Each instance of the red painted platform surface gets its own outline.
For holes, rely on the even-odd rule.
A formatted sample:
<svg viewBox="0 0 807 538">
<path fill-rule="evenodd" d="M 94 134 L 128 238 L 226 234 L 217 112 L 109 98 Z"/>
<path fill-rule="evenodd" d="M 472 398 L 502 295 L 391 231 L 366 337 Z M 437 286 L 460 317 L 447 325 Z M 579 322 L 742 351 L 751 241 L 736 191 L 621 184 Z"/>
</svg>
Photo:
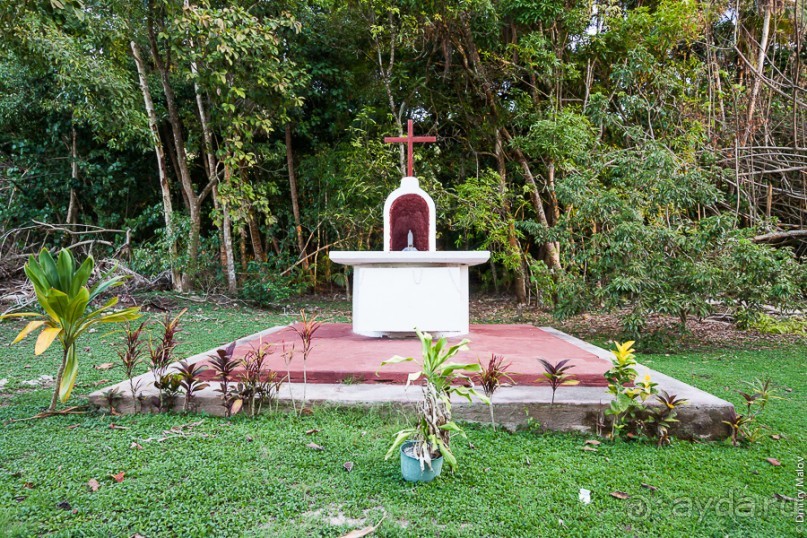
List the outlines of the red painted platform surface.
<svg viewBox="0 0 807 538">
<path fill-rule="evenodd" d="M 308 383 L 405 383 L 408 374 L 417 370 L 421 351 L 420 343 L 416 338 L 396 339 L 366 337 L 353 334 L 350 324 L 333 323 L 322 325 L 315 335 L 311 352 L 306 363 Z M 554 363 L 563 359 L 569 359 L 574 367 L 569 372 L 584 386 L 606 386 L 603 373 L 611 367 L 610 362 L 580 348 L 546 331 L 530 325 L 472 325 L 470 333 L 470 350 L 459 353 L 451 362 L 476 362 L 479 358 L 485 364 L 493 353 L 501 355 L 511 364 L 508 372 L 517 385 L 538 385 L 546 382 L 542 375 L 544 370 L 538 358 Z M 287 368 L 281 353 L 283 344 L 288 348 L 293 344 L 295 348 L 294 359 L 289 363 L 291 382 L 301 382 L 303 378 L 303 361 L 299 336 L 290 326 L 274 333 L 262 337 L 254 336 L 236 346 L 235 356 L 242 357 L 251 350 L 270 343 L 273 350 L 263 365 L 285 376 Z M 416 361 L 380 367 L 381 362 L 395 355 L 414 357 Z M 215 377 L 213 370 L 207 370 L 201 377 L 209 380 Z M 459 338 L 449 338 L 449 343 L 458 343 Z"/>
</svg>

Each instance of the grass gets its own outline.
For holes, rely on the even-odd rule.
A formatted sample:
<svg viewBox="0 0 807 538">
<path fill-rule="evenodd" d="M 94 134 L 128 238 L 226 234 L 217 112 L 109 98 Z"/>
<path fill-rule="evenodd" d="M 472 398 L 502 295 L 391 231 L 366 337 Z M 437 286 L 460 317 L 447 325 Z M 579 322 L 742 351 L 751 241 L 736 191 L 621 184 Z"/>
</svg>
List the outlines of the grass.
<svg viewBox="0 0 807 538">
<path fill-rule="evenodd" d="M 403 483 L 396 461 L 383 461 L 383 454 L 404 419 L 383 412 L 317 408 L 310 417 L 268 413 L 252 421 L 240 416 L 230 420 L 196 415 L 150 415 L 113 417 L 99 414 L 66 416 L 34 421 L 8 422 L 30 416 L 47 405 L 50 391 L 28 387 L 21 382 L 55 372 L 58 358 L 55 348 L 42 357 L 32 357 L 33 340 L 8 348 L 20 324 L 1 323 L 0 332 L 0 379 L 10 379 L 0 397 L 0 462 L 0 536 L 221 536 L 339 536 L 353 529 L 376 523 L 387 514 L 376 536 L 673 536 L 794 536 L 804 529 L 795 523 L 796 502 L 774 501 L 774 493 L 796 498 L 796 465 L 807 443 L 804 430 L 806 345 L 763 350 L 725 350 L 639 356 L 643 363 L 741 405 L 741 398 L 734 390 L 756 377 L 770 376 L 787 399 L 771 401 L 764 422 L 783 438 L 736 449 L 723 442 L 693 443 L 678 441 L 663 450 L 644 443 L 602 443 L 596 453 L 580 450 L 589 435 L 493 432 L 488 426 L 467 425 L 473 448 L 458 440 L 455 447 L 461 470 L 423 486 Z M 269 326 L 292 321 L 292 316 L 244 308 L 194 305 L 185 318 L 180 353 L 188 356 Z M 113 383 L 123 379 L 120 366 L 104 372 L 91 367 L 116 360 L 115 343 L 120 336 L 98 333 L 83 342 L 78 386 L 72 403 L 82 403 L 98 382 Z M 187 434 L 158 441 L 168 429 L 199 421 Z M 593 491 L 591 505 L 578 501 L 580 487 Z M 622 501 L 609 495 L 622 490 L 632 497 Z M 96 493 L 86 485 L 91 478 L 101 483 Z M 311 441 L 324 447 L 320 452 L 305 447 Z M 778 468 L 765 461 L 770 456 L 782 462 Z M 347 460 L 355 465 L 349 474 L 342 466 Z M 109 476 L 124 471 L 121 484 Z M 651 492 L 642 483 L 659 488 Z"/>
</svg>

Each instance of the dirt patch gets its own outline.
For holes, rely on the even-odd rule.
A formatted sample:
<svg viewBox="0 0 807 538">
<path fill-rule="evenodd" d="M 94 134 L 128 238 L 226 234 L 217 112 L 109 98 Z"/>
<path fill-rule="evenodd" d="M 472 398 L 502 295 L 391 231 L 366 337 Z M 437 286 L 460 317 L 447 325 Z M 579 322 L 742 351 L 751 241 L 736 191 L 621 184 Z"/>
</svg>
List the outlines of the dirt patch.
<svg viewBox="0 0 807 538">
<path fill-rule="evenodd" d="M 795 335 L 766 334 L 751 330 L 740 330 L 724 316 L 718 315 L 705 318 L 688 320 L 683 332 L 677 318 L 672 316 L 652 315 L 647 318 L 646 331 L 636 346 L 646 351 L 660 352 L 686 349 L 746 347 L 762 348 L 806 341 L 804 337 Z M 550 312 L 534 307 L 519 305 L 510 297 L 498 296 L 480 296 L 472 300 L 470 306 L 472 323 L 527 323 L 540 326 L 551 326 L 585 340 L 593 339 L 620 340 L 625 338 L 622 323 L 630 311 L 625 309 L 609 312 L 586 313 L 563 320 L 556 319 Z"/>
<path fill-rule="evenodd" d="M 647 352 L 666 352 L 687 349 L 751 347 L 763 348 L 807 341 L 804 337 L 793 335 L 766 334 L 756 331 L 740 330 L 724 316 L 716 315 L 699 320 L 691 319 L 687 321 L 685 331 L 681 332 L 677 317 L 670 316 L 652 315 L 647 318 L 645 334 L 637 343 L 637 348 Z M 471 323 L 515 324 L 522 323 L 538 326 L 550 326 L 585 340 L 624 340 L 623 320 L 630 312 L 629 308 L 609 312 L 586 313 L 563 320 L 556 319 L 550 311 L 534 306 L 517 305 L 513 297 L 506 295 L 472 293 L 470 308 Z M 308 312 L 317 313 L 323 321 L 338 318 L 347 320 L 351 319 L 351 305 L 344 294 L 312 294 L 293 299 L 284 305 L 275 305 L 270 309 L 294 316 L 303 308 Z"/>
<path fill-rule="evenodd" d="M 367 520 L 366 518 L 352 518 L 348 517 L 344 514 L 339 506 L 332 504 L 325 508 L 306 512 L 302 514 L 304 519 L 313 519 L 322 520 L 332 526 L 340 526 L 347 525 L 353 527 L 364 525 Z"/>
</svg>

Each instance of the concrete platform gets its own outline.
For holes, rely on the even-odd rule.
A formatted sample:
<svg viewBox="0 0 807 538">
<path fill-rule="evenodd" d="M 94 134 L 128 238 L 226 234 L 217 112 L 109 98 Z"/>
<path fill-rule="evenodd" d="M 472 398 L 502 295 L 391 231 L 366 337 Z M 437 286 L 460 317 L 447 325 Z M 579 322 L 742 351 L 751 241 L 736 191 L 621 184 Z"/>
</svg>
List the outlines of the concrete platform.
<svg viewBox="0 0 807 538">
<path fill-rule="evenodd" d="M 607 386 L 602 374 L 610 368 L 610 361 L 565 340 L 565 335 L 551 329 L 525 325 L 472 325 L 470 334 L 464 338 L 471 339 L 470 350 L 456 355 L 455 362 L 486 362 L 493 352 L 504 357 L 510 364 L 510 376 L 517 385 L 544 385 L 543 368 L 537 359 L 541 358 L 553 363 L 568 358 L 574 367 L 569 371 L 585 386 Z M 306 363 L 308 383 L 405 383 L 408 374 L 418 370 L 417 364 L 412 362 L 381 367 L 381 362 L 395 355 L 420 358 L 421 346 L 418 338 L 380 338 L 355 335 L 348 323 L 330 323 L 322 325 L 315 335 L 313 347 Z M 284 344 L 288 347 L 295 343 L 297 351 L 289 366 L 290 382 L 303 382 L 303 363 L 299 337 L 290 325 L 268 333 L 260 333 L 238 341 L 234 355 L 241 358 L 249 351 L 269 344 L 274 351 L 267 359 L 266 367 L 285 374 L 287 367 L 281 355 L 281 350 Z M 212 380 L 215 374 L 211 370 L 202 375 L 205 379 Z M 461 337 L 448 338 L 449 344 L 460 343 Z"/>
<path fill-rule="evenodd" d="M 604 389 L 604 382 L 590 377 L 581 385 L 559 387 L 554 405 L 550 405 L 551 389 L 545 385 L 535 384 L 540 366 L 527 373 L 528 362 L 538 356 L 554 361 L 560 358 L 574 358 L 573 363 L 581 365 L 580 372 L 592 375 L 600 368 L 599 377 L 610 365 L 610 352 L 548 327 L 479 325 L 472 326 L 471 361 L 478 354 L 483 360 L 489 358 L 490 351 L 482 344 L 496 334 L 501 336 L 501 347 L 494 350 L 513 362 L 513 370 L 519 372 L 518 385 L 499 388 L 494 397 L 496 422 L 508 428 L 518 427 L 531 418 L 549 430 L 599 433 L 604 421 L 602 413 L 613 397 Z M 373 343 L 347 357 L 355 357 L 356 368 L 347 369 L 309 358 L 307 398 L 310 405 L 377 407 L 393 412 L 414 410 L 414 405 L 420 398 L 419 387 L 404 387 L 405 375 L 412 369 L 382 369 L 382 379 L 375 378 L 375 371 L 382 360 L 395 354 L 420 356 L 419 342 L 407 340 L 370 339 Z M 728 435 L 728 427 L 721 422 L 727 419 L 733 409 L 732 404 L 675 379 L 640 365 L 637 369 L 640 377 L 649 374 L 658 387 L 689 401 L 679 412 L 680 422 L 672 433 L 682 438 L 721 439 Z M 321 328 L 323 339 L 317 338 L 316 344 L 322 357 L 338 350 L 335 341 L 340 333 L 345 340 L 340 344 L 342 354 L 351 351 L 349 342 L 364 338 L 345 334 L 338 324 Z M 116 406 L 118 412 L 131 414 L 135 410 L 128 380 L 92 393 L 89 398 L 94 405 L 105 409 L 108 405 L 105 393 L 114 388 L 123 396 Z M 256 342 L 298 342 L 297 338 L 288 326 L 281 326 L 238 340 L 236 348 L 244 350 Z M 490 420 L 487 405 L 456 399 L 453 410 L 455 418 L 485 423 Z M 224 414 L 220 395 L 212 385 L 196 394 L 194 406 L 197 410 L 220 416 Z M 291 396 L 299 403 L 303 387 L 292 372 L 292 382 L 284 384 L 279 395 L 279 406 L 291 408 Z M 151 372 L 138 377 L 142 394 L 147 397 L 157 395 Z M 204 362 L 216 349 L 187 358 L 190 363 Z M 368 382 L 355 383 L 357 372 L 361 372 Z M 514 327 L 524 330 L 522 334 L 504 335 Z M 179 396 L 174 404 L 180 410 L 185 402 Z M 547 353 L 552 348 L 562 350 L 563 356 Z M 282 361 L 277 352 L 272 361 Z M 142 412 L 153 411 L 146 405 Z M 285 364 L 279 370 L 285 372 Z"/>
</svg>

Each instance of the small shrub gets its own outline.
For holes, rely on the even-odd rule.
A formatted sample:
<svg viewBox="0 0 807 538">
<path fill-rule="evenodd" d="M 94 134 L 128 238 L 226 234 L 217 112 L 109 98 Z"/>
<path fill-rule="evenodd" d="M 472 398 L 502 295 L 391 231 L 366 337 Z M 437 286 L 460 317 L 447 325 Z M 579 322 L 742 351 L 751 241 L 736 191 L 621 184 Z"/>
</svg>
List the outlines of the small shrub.
<svg viewBox="0 0 807 538">
<path fill-rule="evenodd" d="M 786 335 L 790 334 L 792 335 L 807 336 L 807 319 L 797 317 L 781 319 L 762 313 L 750 313 L 744 312 L 737 315 L 737 324 L 739 328 L 754 330 L 765 334 Z"/>
<path fill-rule="evenodd" d="M 187 412 L 191 409 L 191 404 L 193 400 L 195 393 L 208 387 L 209 384 L 201 381 L 199 375 L 208 369 L 206 366 L 199 364 L 190 364 L 184 360 L 181 360 L 179 368 L 179 373 L 181 380 L 180 384 L 185 393 L 184 411 Z"/>
<path fill-rule="evenodd" d="M 234 357 L 235 341 L 226 348 L 216 350 L 216 355 L 210 356 L 210 361 L 213 369 L 219 382 L 219 387 L 215 390 L 222 394 L 223 405 L 225 408 L 225 416 L 228 417 L 232 415 L 232 410 L 233 400 L 230 393 L 230 382 L 233 381 L 233 375 L 240 363 Z"/>
<path fill-rule="evenodd" d="M 395 439 L 386 454 L 385 459 L 392 457 L 404 442 L 410 439 L 415 439 L 413 456 L 419 460 L 421 468 L 430 467 L 432 459 L 442 456 L 452 472 L 457 466 L 457 461 L 450 447 L 450 440 L 453 435 L 465 436 L 464 431 L 451 417 L 451 395 L 456 394 L 465 398 L 470 402 L 475 397 L 487 404 L 491 403 L 486 396 L 477 392 L 472 386 L 461 386 L 454 383 L 460 381 L 471 382 L 470 375 L 479 373 L 482 367 L 477 363 L 454 363 L 449 361 L 461 351 L 467 350 L 469 341 L 465 339 L 453 346 L 448 346 L 446 337 L 435 341 L 430 334 L 416 331 L 422 345 L 422 362 L 420 370 L 409 375 L 407 381 L 407 386 L 415 381 L 422 380 L 423 399 L 419 405 L 418 419 L 413 427 L 403 429 L 397 433 Z M 402 363 L 416 360 L 411 357 L 395 356 L 385 361 L 381 365 Z"/>
<path fill-rule="evenodd" d="M 744 382 L 751 388 L 750 392 L 736 391 L 745 399 L 746 411 L 745 415 L 738 415 L 733 409 L 728 420 L 722 422 L 730 427 L 730 438 L 733 445 L 738 446 L 741 442 L 754 443 L 758 441 L 762 434 L 763 430 L 768 428 L 764 425 L 756 425 L 771 399 L 783 399 L 775 394 L 776 390 L 772 385 L 772 381 L 768 378 L 763 380 L 757 379 L 752 382 Z"/>
<path fill-rule="evenodd" d="M 512 363 L 505 363 L 502 355 L 491 354 L 491 357 L 486 366 L 479 359 L 480 372 L 477 377 L 479 382 L 485 394 L 491 402 L 489 407 L 491 422 L 494 431 L 496 430 L 496 426 L 493 407 L 493 393 L 503 384 L 503 380 L 506 379 L 513 383 L 513 381 L 507 372 Z"/>
<path fill-rule="evenodd" d="M 117 297 L 110 298 L 102 306 L 93 306 L 94 301 L 107 291 L 122 284 L 123 277 L 103 278 L 90 288 L 88 284 L 94 268 L 94 259 L 90 255 L 79 266 L 69 250 L 63 248 L 55 260 L 47 249 L 43 248 L 37 258 L 31 254 L 23 269 L 34 289 L 37 301 L 43 311 L 17 312 L 0 316 L 0 320 L 11 318 L 30 318 L 29 322 L 12 343 L 17 343 L 30 334 L 41 329 L 35 345 L 34 355 L 41 355 L 57 340 L 62 348 L 62 357 L 55 381 L 55 388 L 47 414 L 54 414 L 58 401 L 66 402 L 75 386 L 78 373 L 78 338 L 98 324 L 127 322 L 139 318 L 139 307 L 132 307 L 116 311 L 112 310 L 118 301 Z"/>
<path fill-rule="evenodd" d="M 306 404 L 307 372 L 307 360 L 313 347 L 313 340 L 317 331 L 321 328 L 322 323 L 317 320 L 316 315 L 309 317 L 303 309 L 300 314 L 300 318 L 299 327 L 296 323 L 292 328 L 297 334 L 301 341 L 303 360 L 303 394 L 301 410 L 305 410 Z"/>
<path fill-rule="evenodd" d="M 294 259 L 271 257 L 268 262 L 250 261 L 247 267 L 247 272 L 240 284 L 239 295 L 245 300 L 263 305 L 284 301 L 290 297 L 303 293 L 308 287 L 298 274 L 291 272 L 285 275 L 284 270 L 295 263 Z"/>
<path fill-rule="evenodd" d="M 574 375 L 565 373 L 570 369 L 575 367 L 572 365 L 566 365 L 571 361 L 568 359 L 562 360 L 554 365 L 543 359 L 538 359 L 545 371 L 542 375 L 550 384 L 552 390 L 551 405 L 554 405 L 554 401 L 557 388 L 563 385 L 574 385 L 579 384 L 579 380 L 573 379 Z"/>
<path fill-rule="evenodd" d="M 137 413 L 139 398 L 138 393 L 140 385 L 140 381 L 134 383 L 134 379 L 138 366 L 143 362 L 144 347 L 144 343 L 141 338 L 146 323 L 141 323 L 135 330 L 128 324 L 124 331 L 124 336 L 125 342 L 123 350 L 118 352 L 126 376 L 129 381 L 130 389 L 134 408 Z"/>
<path fill-rule="evenodd" d="M 246 404 L 250 417 L 254 417 L 261 412 L 263 405 L 275 401 L 284 380 L 275 371 L 263 368 L 268 357 L 273 351 L 271 345 L 262 345 L 248 352 L 240 362 L 244 369 L 235 387 L 229 395 L 230 402 L 230 413 L 235 416 Z"/>
<path fill-rule="evenodd" d="M 649 430 L 656 439 L 658 446 L 667 445 L 671 443 L 671 439 L 669 435 L 669 430 L 673 423 L 678 422 L 677 418 L 677 412 L 679 407 L 686 404 L 687 400 L 678 398 L 676 395 L 671 395 L 662 390 L 654 396 L 661 405 L 659 406 L 648 407 L 647 411 L 648 415 L 645 422 Z"/>
<path fill-rule="evenodd" d="M 641 428 L 642 420 L 646 409 L 644 403 L 650 396 L 657 393 L 656 384 L 647 376 L 638 384 L 634 383 L 637 377 L 635 355 L 633 347 L 634 342 L 630 341 L 622 344 L 616 343 L 616 350 L 612 352 L 614 356 L 612 368 L 604 374 L 608 382 L 608 390 L 614 397 L 604 414 L 611 417 L 611 439 L 619 435 L 635 435 Z"/>
<path fill-rule="evenodd" d="M 174 399 L 181 387 L 181 379 L 177 378 L 177 374 L 167 374 L 166 370 L 174 360 L 174 352 L 178 344 L 177 335 L 180 331 L 179 324 L 181 318 L 188 310 L 184 309 L 172 319 L 167 313 L 161 323 L 162 333 L 159 341 L 155 344 L 149 340 L 150 367 L 155 380 L 154 385 L 160 392 L 155 406 L 161 411 L 172 408 Z"/>
</svg>

